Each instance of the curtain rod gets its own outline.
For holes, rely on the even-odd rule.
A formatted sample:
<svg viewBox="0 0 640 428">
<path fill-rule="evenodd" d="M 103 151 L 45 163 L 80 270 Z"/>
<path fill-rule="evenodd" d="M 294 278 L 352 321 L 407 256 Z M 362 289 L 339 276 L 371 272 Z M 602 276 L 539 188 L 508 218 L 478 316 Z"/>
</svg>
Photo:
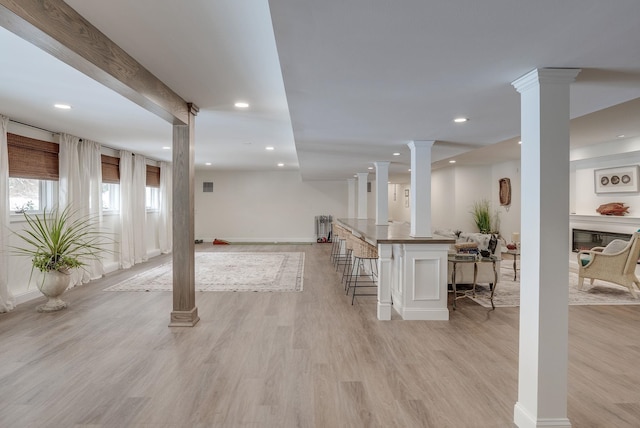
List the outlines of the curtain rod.
<svg viewBox="0 0 640 428">
<path fill-rule="evenodd" d="M 9 119 L 9 121 L 14 123 L 37 129 L 40 130 L 56 135 L 57 134 L 61 134 L 58 132 L 56 132 L 46 129 L 33 125 L 21 122 L 13 119 Z"/>
</svg>

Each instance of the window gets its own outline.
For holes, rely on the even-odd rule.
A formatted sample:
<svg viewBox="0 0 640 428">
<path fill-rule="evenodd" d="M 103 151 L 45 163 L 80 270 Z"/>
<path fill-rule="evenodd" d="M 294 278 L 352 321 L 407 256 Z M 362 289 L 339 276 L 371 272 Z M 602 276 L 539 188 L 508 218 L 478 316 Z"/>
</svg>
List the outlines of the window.
<svg viewBox="0 0 640 428">
<path fill-rule="evenodd" d="M 160 195 L 159 191 L 160 181 L 160 168 L 156 166 L 146 165 L 146 210 L 158 211 L 160 207 Z"/>
<path fill-rule="evenodd" d="M 119 211 L 120 205 L 119 184 L 111 183 L 102 183 L 102 208 L 104 213 L 114 213 Z"/>
<path fill-rule="evenodd" d="M 159 188 L 155 187 L 146 187 L 146 210 L 159 210 Z"/>
<path fill-rule="evenodd" d="M 57 201 L 58 179 L 58 144 L 35 139 L 7 132 L 7 142 L 9 170 L 9 208 L 12 213 L 31 212 L 41 212 L 46 208 L 51 208 L 55 206 Z"/>
<path fill-rule="evenodd" d="M 9 203 L 10 209 L 13 213 L 32 212 L 41 212 L 46 208 L 51 208 L 56 205 L 57 197 L 57 181 L 10 177 L 9 180 Z"/>
</svg>

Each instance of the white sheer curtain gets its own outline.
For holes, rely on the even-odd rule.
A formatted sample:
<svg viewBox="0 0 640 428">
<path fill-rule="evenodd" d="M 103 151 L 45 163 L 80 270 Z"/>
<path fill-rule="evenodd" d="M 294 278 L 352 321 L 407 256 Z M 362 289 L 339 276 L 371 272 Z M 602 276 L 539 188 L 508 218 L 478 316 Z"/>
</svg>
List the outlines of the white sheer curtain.
<svg viewBox="0 0 640 428">
<path fill-rule="evenodd" d="M 147 260 L 147 256 L 145 236 L 146 210 L 146 159 L 140 155 L 134 155 L 128 151 L 120 151 L 120 202 L 121 236 L 120 263 L 122 268 L 126 269 L 136 264 Z"/>
<path fill-rule="evenodd" d="M 158 233 L 159 245 L 161 252 L 165 254 L 172 252 L 172 163 L 160 162 L 160 198 L 159 229 Z"/>
<path fill-rule="evenodd" d="M 89 216 L 97 221 L 98 227 L 102 228 L 102 174 L 101 151 L 101 145 L 95 141 L 85 140 L 79 144 L 79 152 L 81 188 L 80 211 L 82 215 Z M 104 273 L 102 261 L 93 259 L 87 262 L 86 270 L 83 277 L 83 282 L 102 277 Z"/>
<path fill-rule="evenodd" d="M 120 154 L 119 173 L 120 171 L 120 223 L 121 227 L 120 242 L 120 264 L 121 268 L 126 269 L 130 268 L 135 263 L 134 258 L 134 237 L 133 206 L 131 202 L 133 199 L 133 155 L 131 152 L 122 150 Z"/>
<path fill-rule="evenodd" d="M 62 133 L 59 137 L 59 209 L 63 209 L 68 206 L 79 216 L 91 216 L 95 218 L 100 228 L 101 212 L 101 184 L 102 180 L 101 167 L 101 146 L 96 142 L 85 140 L 83 141 L 77 137 Z M 104 272 L 102 264 L 99 260 L 86 260 L 85 268 L 72 277 L 71 287 L 101 277 Z"/>
<path fill-rule="evenodd" d="M 59 147 L 59 196 L 58 201 L 59 209 L 61 210 L 68 206 L 72 206 L 73 211 L 80 209 L 81 187 L 81 183 L 78 146 L 80 139 L 74 136 L 66 134 L 60 134 L 58 139 Z M 50 209 L 54 207 L 46 207 Z"/>
<path fill-rule="evenodd" d="M 0 116 L 0 313 L 11 311 L 14 307 L 14 299 L 8 288 L 8 257 L 6 250 L 9 244 L 9 219 L 8 164 L 7 131 L 9 119 L 4 116 Z"/>
<path fill-rule="evenodd" d="M 131 202 L 133 206 L 134 242 L 134 259 L 136 264 L 143 262 L 148 260 L 146 245 L 146 157 L 136 154 L 134 157 L 133 180 L 133 198 Z"/>
</svg>

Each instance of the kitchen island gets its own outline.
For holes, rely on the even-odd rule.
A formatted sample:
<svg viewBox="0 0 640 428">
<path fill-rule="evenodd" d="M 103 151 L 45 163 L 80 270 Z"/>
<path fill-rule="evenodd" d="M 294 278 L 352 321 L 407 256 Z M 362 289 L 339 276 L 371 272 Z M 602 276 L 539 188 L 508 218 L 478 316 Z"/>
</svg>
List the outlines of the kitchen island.
<svg viewBox="0 0 640 428">
<path fill-rule="evenodd" d="M 455 243 L 454 239 L 439 236 L 427 237 L 411 237 L 409 224 L 392 223 L 378 227 L 373 219 L 337 219 L 338 224 L 355 236 L 378 248 L 377 316 L 379 320 L 391 320 L 392 308 L 405 320 L 449 320 L 449 312 L 447 302 L 447 256 L 450 245 Z"/>
</svg>

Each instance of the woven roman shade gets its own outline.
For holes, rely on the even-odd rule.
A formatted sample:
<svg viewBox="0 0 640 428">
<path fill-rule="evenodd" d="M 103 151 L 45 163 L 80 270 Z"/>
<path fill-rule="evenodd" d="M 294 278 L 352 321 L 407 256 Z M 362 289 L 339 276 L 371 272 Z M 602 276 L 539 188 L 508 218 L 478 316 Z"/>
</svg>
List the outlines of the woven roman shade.
<svg viewBox="0 0 640 428">
<path fill-rule="evenodd" d="M 17 178 L 48 180 L 58 180 L 59 176 L 58 158 L 59 146 L 57 143 L 48 142 L 14 134 L 7 132 L 7 143 L 9 166 L 9 176 Z"/>
<path fill-rule="evenodd" d="M 148 165 L 146 165 L 146 187 L 160 187 L 160 167 Z"/>
<path fill-rule="evenodd" d="M 119 166 L 120 160 L 119 158 L 105 155 L 101 155 L 102 173 L 102 183 L 113 183 L 118 184 L 120 180 L 119 171 Z"/>
</svg>

